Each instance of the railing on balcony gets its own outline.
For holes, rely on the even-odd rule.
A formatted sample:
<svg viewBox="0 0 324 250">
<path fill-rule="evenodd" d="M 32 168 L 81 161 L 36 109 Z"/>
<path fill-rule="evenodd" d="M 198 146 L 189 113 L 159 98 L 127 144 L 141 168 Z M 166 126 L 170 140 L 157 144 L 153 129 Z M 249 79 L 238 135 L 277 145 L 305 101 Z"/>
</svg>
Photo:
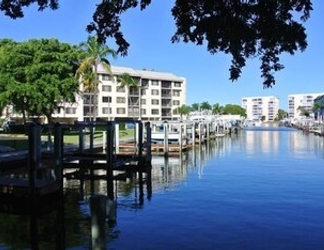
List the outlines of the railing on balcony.
<svg viewBox="0 0 324 250">
<path fill-rule="evenodd" d="M 170 107 L 172 107 L 172 103 L 169 102 L 167 103 L 162 102 L 161 106 L 164 107 L 172 108 Z"/>
<path fill-rule="evenodd" d="M 172 85 L 173 84 L 169 81 L 162 81 L 161 86 L 163 88 L 171 89 Z"/>
</svg>

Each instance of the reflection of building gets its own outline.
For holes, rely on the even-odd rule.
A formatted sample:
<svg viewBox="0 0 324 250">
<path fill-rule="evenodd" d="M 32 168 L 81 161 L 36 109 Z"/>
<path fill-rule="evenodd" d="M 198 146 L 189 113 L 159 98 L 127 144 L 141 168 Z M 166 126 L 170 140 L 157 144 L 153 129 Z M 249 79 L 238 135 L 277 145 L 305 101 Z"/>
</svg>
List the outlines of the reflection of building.
<svg viewBox="0 0 324 250">
<path fill-rule="evenodd" d="M 314 103 L 314 99 L 315 99 L 321 95 L 324 95 L 324 93 L 313 93 L 309 94 L 294 94 L 288 95 L 288 114 L 290 118 L 297 118 L 303 115 L 302 113 L 302 109 L 309 111 L 312 115 L 312 110 Z"/>
<path fill-rule="evenodd" d="M 247 156 L 248 155 L 255 155 L 261 153 L 266 155 L 267 154 L 277 154 L 279 151 L 279 131 L 271 130 L 267 131 L 265 130 L 263 131 L 262 132 L 262 136 L 254 131 L 245 131 L 246 145 Z"/>
<path fill-rule="evenodd" d="M 279 100 L 277 97 L 271 96 L 266 96 L 262 97 L 246 97 L 242 98 L 242 106 L 246 111 L 247 119 L 258 120 L 270 121 L 274 121 L 277 116 L 279 108 Z"/>
<path fill-rule="evenodd" d="M 166 158 L 158 156 L 152 158 L 152 186 L 153 192 L 157 190 L 164 189 L 164 187 L 168 187 L 176 184 L 180 182 L 187 177 L 187 162 L 186 155 L 182 155 L 181 157 L 170 157 Z"/>
</svg>

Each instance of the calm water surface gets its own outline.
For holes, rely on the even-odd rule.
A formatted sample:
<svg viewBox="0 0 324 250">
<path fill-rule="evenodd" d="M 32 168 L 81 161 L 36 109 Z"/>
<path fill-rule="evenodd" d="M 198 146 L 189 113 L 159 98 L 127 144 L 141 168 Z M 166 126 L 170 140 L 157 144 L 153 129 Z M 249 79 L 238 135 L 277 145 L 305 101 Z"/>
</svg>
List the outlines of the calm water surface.
<svg viewBox="0 0 324 250">
<path fill-rule="evenodd" d="M 109 249 L 324 249 L 324 138 L 304 134 L 300 131 L 274 128 L 263 128 L 256 130 L 248 130 L 235 137 L 219 139 L 213 144 L 191 152 L 181 168 L 179 159 L 169 159 L 168 166 L 164 166 L 162 158 L 153 160 L 162 164 L 154 166 L 153 195 L 151 201 L 146 201 L 142 208 L 137 210 L 118 209 L 117 229 L 120 233 L 118 238 L 109 243 Z"/>
<path fill-rule="evenodd" d="M 139 195 L 138 185 L 118 186 L 117 211 L 117 224 L 110 229 L 107 249 L 125 250 L 132 249 L 148 250 L 187 249 L 324 249 L 324 138 L 289 129 L 272 127 L 241 131 L 238 135 L 218 139 L 210 144 L 199 147 L 182 156 L 165 160 L 161 157 L 153 157 L 152 184 L 152 197 L 148 195 L 145 188 L 143 200 Z M 82 240 L 74 242 L 69 239 L 68 249 L 89 249 L 90 243 L 88 226 L 82 226 Z M 66 228 L 73 224 L 66 217 Z"/>
</svg>

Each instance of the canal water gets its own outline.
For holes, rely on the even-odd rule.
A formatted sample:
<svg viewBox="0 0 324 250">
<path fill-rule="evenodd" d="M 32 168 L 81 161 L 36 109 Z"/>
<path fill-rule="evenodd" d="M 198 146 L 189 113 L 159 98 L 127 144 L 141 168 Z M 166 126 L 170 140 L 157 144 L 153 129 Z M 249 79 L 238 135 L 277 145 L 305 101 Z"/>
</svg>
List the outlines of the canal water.
<svg viewBox="0 0 324 250">
<path fill-rule="evenodd" d="M 118 189 L 116 223 L 111 225 L 107 233 L 107 249 L 125 250 L 200 249 L 206 250 L 213 249 L 295 249 L 324 249 L 324 138 L 292 129 L 277 127 L 261 127 L 242 131 L 238 134 L 218 139 L 210 143 L 194 149 L 180 157 L 172 157 L 166 160 L 162 157 L 153 157 L 152 182 L 152 192 L 147 192 L 146 185 L 141 191 L 137 182 L 118 183 L 115 188 Z M 87 217 L 88 210 L 86 204 L 78 203 L 73 187 L 78 185 L 72 181 L 66 184 L 69 188 L 64 207 L 64 240 L 66 249 L 91 249 L 91 226 Z M 0 249 L 28 249 L 27 217 L 0 213 Z M 39 217 L 38 237 L 40 249 L 54 249 L 60 230 L 57 230 L 56 214 Z M 99 191 L 105 189 L 103 184 L 98 183 L 96 187 Z"/>
</svg>

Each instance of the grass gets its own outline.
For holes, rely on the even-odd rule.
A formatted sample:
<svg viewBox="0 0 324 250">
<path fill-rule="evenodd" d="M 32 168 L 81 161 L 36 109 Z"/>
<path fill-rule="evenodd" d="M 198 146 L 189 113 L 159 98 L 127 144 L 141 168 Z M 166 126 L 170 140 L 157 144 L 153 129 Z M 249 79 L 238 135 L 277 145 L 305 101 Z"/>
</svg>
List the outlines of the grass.
<svg viewBox="0 0 324 250">
<path fill-rule="evenodd" d="M 0 133 L 0 137 L 2 137 L 0 140 L 0 145 L 7 146 L 13 148 L 17 150 L 21 150 L 28 149 L 28 138 L 26 135 L 22 134 L 16 134 Z M 77 144 L 79 140 L 79 137 L 78 132 L 73 132 L 73 131 L 64 135 L 64 143 L 67 144 Z M 120 138 L 133 138 L 134 136 L 134 129 L 128 129 L 126 130 L 120 130 L 119 133 Z M 94 141 L 101 142 L 103 137 L 103 133 L 102 131 L 98 131 L 94 133 Z M 48 136 L 43 134 L 41 140 L 45 142 L 47 142 L 48 138 Z M 87 137 L 86 137 L 89 141 L 89 135 L 87 132 Z"/>
</svg>

